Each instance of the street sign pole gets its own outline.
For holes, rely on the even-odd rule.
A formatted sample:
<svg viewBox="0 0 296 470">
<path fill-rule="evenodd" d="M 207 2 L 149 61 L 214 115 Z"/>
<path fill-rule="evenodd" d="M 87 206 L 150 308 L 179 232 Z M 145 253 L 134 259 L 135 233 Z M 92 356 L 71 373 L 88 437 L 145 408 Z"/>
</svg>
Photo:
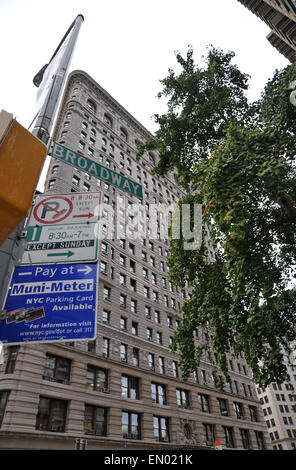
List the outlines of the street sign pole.
<svg viewBox="0 0 296 470">
<path fill-rule="evenodd" d="M 40 109 L 34 122 L 32 133 L 46 144 L 48 143 L 56 112 L 69 67 L 71 59 L 78 36 L 81 25 L 84 20 L 83 15 L 78 15 L 68 30 L 51 59 L 49 64 L 43 67 L 35 76 L 33 82 L 39 88 L 38 99 L 40 103 Z"/>
<path fill-rule="evenodd" d="M 54 122 L 55 116 L 66 78 L 72 56 L 78 36 L 81 25 L 84 20 L 83 15 L 78 15 L 69 28 L 54 53 L 49 63 L 44 66 L 35 76 L 33 82 L 39 88 L 39 92 L 37 96 L 37 105 L 38 111 L 29 129 L 35 137 L 39 139 L 47 145 L 49 141 L 51 130 Z M 23 221 L 4 243 L 5 263 L 8 269 L 4 272 L 0 272 L 0 284 L 1 288 L 0 299 L 0 312 L 2 307 L 5 294 L 9 284 L 9 279 L 11 272 L 15 264 L 15 260 L 20 258 L 23 245 L 19 246 L 18 241 L 21 237 L 24 224 Z M 0 261 L 3 265 L 3 257 L 0 250 Z"/>
</svg>

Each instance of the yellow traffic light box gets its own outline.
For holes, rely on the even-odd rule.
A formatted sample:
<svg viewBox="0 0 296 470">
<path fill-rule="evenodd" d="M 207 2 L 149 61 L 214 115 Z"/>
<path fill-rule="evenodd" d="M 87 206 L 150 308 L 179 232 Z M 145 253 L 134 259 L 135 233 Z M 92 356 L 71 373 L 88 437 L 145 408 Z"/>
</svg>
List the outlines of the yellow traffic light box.
<svg viewBox="0 0 296 470">
<path fill-rule="evenodd" d="M 3 110 L 0 113 L 0 245 L 4 242 L 9 235 L 27 215 L 32 202 L 40 174 L 46 157 L 47 151 L 47 146 L 16 121 L 10 113 Z"/>
</svg>

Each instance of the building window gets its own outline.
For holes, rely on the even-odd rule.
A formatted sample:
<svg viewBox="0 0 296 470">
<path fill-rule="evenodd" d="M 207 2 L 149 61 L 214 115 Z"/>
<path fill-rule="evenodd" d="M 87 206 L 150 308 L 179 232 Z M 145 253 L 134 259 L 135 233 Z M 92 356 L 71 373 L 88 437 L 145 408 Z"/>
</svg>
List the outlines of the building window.
<svg viewBox="0 0 296 470">
<path fill-rule="evenodd" d="M 130 279 L 130 287 L 131 291 L 136 292 L 136 280 L 132 279 Z"/>
<path fill-rule="evenodd" d="M 158 359 L 159 365 L 159 372 L 160 374 L 164 374 L 165 372 L 165 366 L 164 357 L 159 356 L 159 361 Z"/>
<path fill-rule="evenodd" d="M 137 367 L 138 365 L 139 367 L 139 349 L 137 348 L 133 348 L 132 353 L 132 364 Z"/>
<path fill-rule="evenodd" d="M 126 142 L 128 139 L 128 134 L 126 130 L 122 127 L 120 127 L 120 137 L 124 139 Z"/>
<path fill-rule="evenodd" d="M 112 119 L 109 115 L 105 113 L 104 116 L 104 118 L 103 119 L 105 124 L 112 128 Z"/>
<path fill-rule="evenodd" d="M 132 327 L 131 331 L 133 335 L 137 336 L 138 334 L 138 323 L 134 322 L 132 322 Z"/>
<path fill-rule="evenodd" d="M 207 446 L 211 446 L 214 444 L 215 438 L 215 425 L 210 423 L 203 423 L 203 429 L 204 439 Z"/>
<path fill-rule="evenodd" d="M 88 99 L 87 101 L 87 105 L 90 110 L 94 113 L 96 112 L 96 105 L 92 100 Z"/>
<path fill-rule="evenodd" d="M 80 180 L 76 175 L 73 175 L 72 180 L 72 184 L 76 186 L 79 186 Z"/>
<path fill-rule="evenodd" d="M 176 391 L 177 403 L 178 407 L 188 409 L 190 408 L 189 393 L 187 390 L 180 389 L 176 389 Z"/>
<path fill-rule="evenodd" d="M 219 405 L 220 409 L 220 414 L 223 416 L 229 416 L 228 406 L 227 401 L 226 399 L 218 398 Z"/>
<path fill-rule="evenodd" d="M 126 308 L 127 305 L 126 300 L 126 298 L 127 300 L 126 295 L 122 294 L 120 294 L 120 306 L 124 308 Z"/>
<path fill-rule="evenodd" d="M 164 417 L 154 416 L 153 418 L 154 436 L 156 440 L 156 441 L 160 441 L 169 442 L 169 419 Z"/>
<path fill-rule="evenodd" d="M 96 339 L 92 340 L 91 340 L 87 342 L 88 350 L 88 352 L 92 352 L 95 353 L 96 351 Z M 74 342 L 73 345 L 74 347 Z"/>
<path fill-rule="evenodd" d="M 148 361 L 149 367 L 151 370 L 155 370 L 154 354 L 150 353 L 148 353 Z"/>
<path fill-rule="evenodd" d="M 250 404 L 249 409 L 250 413 L 251 421 L 256 422 L 258 422 L 257 408 L 255 406 L 251 406 Z"/>
<path fill-rule="evenodd" d="M 204 394 L 200 393 L 198 394 L 198 398 L 200 402 L 201 406 L 201 410 L 204 412 L 210 413 L 211 412 L 210 403 L 210 399 L 209 395 Z"/>
<path fill-rule="evenodd" d="M 156 342 L 161 345 L 162 343 L 162 332 L 156 332 Z"/>
<path fill-rule="evenodd" d="M 178 370 L 178 365 L 176 361 L 172 361 L 172 365 L 173 375 L 175 378 L 178 378 L 179 375 Z"/>
<path fill-rule="evenodd" d="M 90 190 L 90 185 L 89 184 L 84 182 L 83 185 L 83 191 L 85 192 L 89 192 Z"/>
<path fill-rule="evenodd" d="M 263 432 L 257 431 L 255 431 L 256 438 L 258 449 L 263 450 L 265 449 L 265 444 L 264 439 Z"/>
<path fill-rule="evenodd" d="M 144 279 L 148 279 L 148 270 L 146 268 L 142 268 L 142 272 Z"/>
<path fill-rule="evenodd" d="M 172 317 L 168 316 L 167 319 L 167 323 L 169 328 L 173 328 L 173 322 Z"/>
<path fill-rule="evenodd" d="M 153 300 L 156 302 L 158 302 L 159 298 L 158 296 L 158 292 L 157 291 L 153 291 Z"/>
<path fill-rule="evenodd" d="M 110 311 L 106 310 L 103 310 L 102 315 L 102 322 L 106 324 L 109 324 L 110 322 Z"/>
<path fill-rule="evenodd" d="M 36 421 L 36 430 L 45 431 L 61 432 L 65 432 L 65 428 L 67 407 L 67 401 L 48 398 L 44 397 L 40 397 L 39 405 L 38 410 Z"/>
<path fill-rule="evenodd" d="M 104 286 L 103 293 L 104 300 L 111 301 L 111 288 Z"/>
<path fill-rule="evenodd" d="M 245 449 L 249 449 L 251 448 L 251 444 L 250 439 L 249 430 L 245 429 L 240 429 L 240 431 L 243 447 Z"/>
<path fill-rule="evenodd" d="M 125 286 L 126 284 L 126 275 L 122 273 L 120 273 L 119 278 L 119 280 L 120 284 Z"/>
<path fill-rule="evenodd" d="M 139 379 L 136 377 L 122 375 L 121 382 L 121 395 L 123 398 L 138 399 L 139 399 Z"/>
<path fill-rule="evenodd" d="M 150 294 L 149 291 L 149 287 L 145 286 L 144 286 L 143 290 L 144 288 L 144 296 L 145 298 L 149 298 Z"/>
<path fill-rule="evenodd" d="M 9 394 L 10 392 L 5 390 L 0 392 L 0 428 L 1 426 L 5 412 L 6 407 L 8 399 Z"/>
<path fill-rule="evenodd" d="M 126 331 L 127 329 L 127 318 L 123 317 L 121 317 L 120 320 L 120 328 L 122 331 Z"/>
<path fill-rule="evenodd" d="M 140 414 L 138 413 L 131 412 L 127 411 L 123 411 L 122 414 L 122 434 L 124 439 L 140 439 Z"/>
<path fill-rule="evenodd" d="M 107 255 L 108 251 L 108 244 L 106 242 L 102 241 L 101 244 L 101 252 L 106 255 Z"/>
<path fill-rule="evenodd" d="M 154 314 L 154 318 L 156 323 L 160 323 L 160 312 L 156 310 L 155 310 Z"/>
<path fill-rule="evenodd" d="M 130 272 L 135 273 L 136 271 L 136 263 L 132 260 L 130 260 Z"/>
<path fill-rule="evenodd" d="M 49 354 L 46 355 L 44 370 L 43 375 L 43 379 L 60 383 L 69 384 L 70 376 L 71 361 L 68 359 L 56 356 Z"/>
<path fill-rule="evenodd" d="M 84 150 L 85 147 L 85 143 L 83 141 L 79 141 L 78 147 L 80 148 L 78 149 Z"/>
<path fill-rule="evenodd" d="M 152 398 L 152 402 L 155 403 L 162 405 L 166 404 L 166 389 L 164 385 L 155 383 L 151 383 L 151 390 Z"/>
<path fill-rule="evenodd" d="M 87 366 L 86 379 L 86 385 L 88 390 L 96 390 L 102 392 L 108 392 L 108 372 L 106 369 L 98 368 L 94 366 L 90 365 Z"/>
<path fill-rule="evenodd" d="M 5 372 L 5 374 L 11 374 L 14 372 L 15 366 L 16 361 L 19 349 L 19 346 L 10 346 L 8 349 L 8 357 Z"/>
<path fill-rule="evenodd" d="M 120 357 L 122 362 L 127 362 L 127 345 L 125 344 L 121 344 L 120 349 Z"/>
<path fill-rule="evenodd" d="M 225 442 L 225 446 L 229 448 L 233 448 L 235 447 L 234 443 L 233 432 L 233 428 L 231 427 L 222 426 L 223 429 Z"/>
<path fill-rule="evenodd" d="M 106 436 L 107 432 L 107 410 L 108 409 L 89 405 L 85 405 L 84 433 L 101 436 Z"/>
<path fill-rule="evenodd" d="M 104 358 L 105 357 L 109 357 L 110 353 L 110 340 L 107 338 L 103 337 L 103 350 L 102 350 Z"/>
<path fill-rule="evenodd" d="M 131 303 L 130 304 L 131 308 L 131 312 L 133 313 L 137 313 L 137 300 L 133 299 L 131 299 Z"/>
<path fill-rule="evenodd" d="M 244 415 L 243 404 L 239 402 L 233 402 L 233 404 L 237 419 L 244 419 Z"/>
<path fill-rule="evenodd" d="M 101 261 L 100 264 L 100 272 L 105 275 L 107 275 L 107 263 L 103 261 Z"/>
<path fill-rule="evenodd" d="M 55 185 L 56 180 L 50 180 L 48 185 L 48 189 L 53 189 Z"/>
</svg>

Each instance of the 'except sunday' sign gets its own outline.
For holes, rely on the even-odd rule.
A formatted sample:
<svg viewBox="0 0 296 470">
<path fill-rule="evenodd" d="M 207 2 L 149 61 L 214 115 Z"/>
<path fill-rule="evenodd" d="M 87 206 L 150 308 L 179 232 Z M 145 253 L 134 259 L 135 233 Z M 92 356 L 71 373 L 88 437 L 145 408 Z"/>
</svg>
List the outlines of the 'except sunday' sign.
<svg viewBox="0 0 296 470">
<path fill-rule="evenodd" d="M 143 200 L 143 193 L 142 186 L 128 178 L 87 158 L 80 154 L 71 150 L 56 142 L 53 142 L 53 146 L 51 152 L 52 157 L 63 161 L 72 166 L 111 184 L 130 194 Z"/>
</svg>

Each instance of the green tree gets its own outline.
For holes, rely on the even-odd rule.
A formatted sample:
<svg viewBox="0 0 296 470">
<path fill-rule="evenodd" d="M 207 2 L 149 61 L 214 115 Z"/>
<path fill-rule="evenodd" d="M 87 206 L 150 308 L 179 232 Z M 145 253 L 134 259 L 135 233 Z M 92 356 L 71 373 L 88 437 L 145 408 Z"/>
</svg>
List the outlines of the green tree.
<svg viewBox="0 0 296 470">
<path fill-rule="evenodd" d="M 168 113 L 154 116 L 159 127 L 152 139 L 140 145 L 138 158 L 146 151 L 158 150 L 159 160 L 153 171 L 162 176 L 173 170 L 187 195 L 178 203 L 203 204 L 203 239 L 199 250 L 184 250 L 184 239 L 171 240 L 169 264 L 171 281 L 182 288 L 187 280 L 192 288 L 192 297 L 184 303 L 181 323 L 175 334 L 173 349 L 180 353 L 180 365 L 184 381 L 197 368 L 204 349 L 229 381 L 227 354 L 231 353 L 234 357 L 243 352 L 257 383 L 261 386 L 287 379 L 287 371 L 283 359 L 283 351 L 289 351 L 290 343 L 296 339 L 296 290 L 292 282 L 296 265 L 296 180 L 294 157 L 295 153 L 296 109 L 290 102 L 291 82 L 296 79 L 296 64 L 291 64 L 281 71 L 277 71 L 267 84 L 260 100 L 249 104 L 246 94 L 249 76 L 241 72 L 232 62 L 234 55 L 210 46 L 201 66 L 194 64 L 193 50 L 189 48 L 185 59 L 178 52 L 176 57 L 181 69 L 180 73 L 169 70 L 168 76 L 162 81 L 163 89 L 159 96 L 168 99 Z M 197 328 L 207 329 L 212 340 L 195 345 L 194 334 Z M 209 247 L 214 247 L 215 258 L 209 256 Z"/>
</svg>

